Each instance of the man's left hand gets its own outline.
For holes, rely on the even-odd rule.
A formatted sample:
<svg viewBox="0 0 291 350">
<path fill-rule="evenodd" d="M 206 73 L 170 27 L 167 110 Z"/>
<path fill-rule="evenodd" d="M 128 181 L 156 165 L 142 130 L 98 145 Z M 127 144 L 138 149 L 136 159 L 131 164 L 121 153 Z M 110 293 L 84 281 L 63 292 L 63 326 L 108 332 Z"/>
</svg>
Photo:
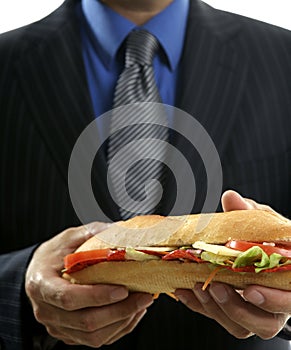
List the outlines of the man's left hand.
<svg viewBox="0 0 291 350">
<path fill-rule="evenodd" d="M 217 321 L 221 325 L 231 334 L 237 338 L 243 339 L 251 336 L 255 334 L 263 339 L 269 339 L 277 335 L 284 326 L 291 314 L 291 292 L 285 291 L 254 285 L 248 287 L 242 291 L 238 291 L 226 284 L 218 283 L 213 283 L 203 292 L 201 283 L 195 285 L 194 290 L 187 290 L 179 289 L 175 293 L 179 300 L 194 312 L 198 312 Z M 241 197 L 236 191 L 226 191 L 222 197 L 222 204 L 224 211 L 250 209 L 261 209 L 274 211 L 270 207 L 257 203 L 253 200 Z"/>
</svg>

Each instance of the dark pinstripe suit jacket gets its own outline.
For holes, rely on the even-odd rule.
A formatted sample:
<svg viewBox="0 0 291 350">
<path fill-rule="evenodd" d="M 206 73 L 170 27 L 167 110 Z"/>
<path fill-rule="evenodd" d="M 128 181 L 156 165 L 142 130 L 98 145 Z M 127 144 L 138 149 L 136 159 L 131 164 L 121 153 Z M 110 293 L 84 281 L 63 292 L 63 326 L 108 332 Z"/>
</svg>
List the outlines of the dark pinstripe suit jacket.
<svg viewBox="0 0 291 350">
<path fill-rule="evenodd" d="M 0 336 L 2 344 L 7 349 L 31 349 L 32 334 L 41 334 L 45 331 L 34 322 L 29 324 L 32 314 L 23 296 L 23 282 L 25 269 L 35 244 L 45 240 L 69 226 L 79 224 L 68 195 L 67 170 L 70 154 L 75 141 L 83 129 L 94 118 L 82 61 L 78 23 L 74 11 L 80 0 L 68 0 L 60 9 L 42 21 L 18 30 L 3 34 L 0 39 L 0 107 L 1 119 L 0 138 L 1 142 L 0 155 L 1 172 L 0 185 L 0 223 L 1 241 L 0 270 Z M 179 87 L 176 105 L 197 118 L 213 139 L 221 157 L 224 177 L 224 189 L 233 188 L 245 195 L 270 205 L 285 215 L 289 215 L 291 206 L 290 156 L 291 146 L 291 32 L 235 15 L 215 10 L 198 0 L 192 0 L 185 44 L 181 65 Z M 214 323 L 191 312 L 181 305 L 161 297 L 150 310 L 143 321 L 134 332 L 108 349 L 178 349 L 191 345 L 208 349 L 214 347 L 218 349 L 287 349 L 287 342 L 278 338 L 267 342 L 256 339 L 237 341 Z M 205 191 L 206 181 L 200 162 L 183 139 L 176 138 L 175 142 L 186 155 L 197 175 L 196 182 L 200 194 L 192 211 L 200 211 Z M 118 219 L 117 207 L 110 201 L 104 184 L 105 164 L 99 164 L 94 179 L 96 194 L 106 213 L 114 219 Z M 173 191 L 167 191 L 162 212 L 167 214 L 167 204 L 173 200 Z"/>
</svg>

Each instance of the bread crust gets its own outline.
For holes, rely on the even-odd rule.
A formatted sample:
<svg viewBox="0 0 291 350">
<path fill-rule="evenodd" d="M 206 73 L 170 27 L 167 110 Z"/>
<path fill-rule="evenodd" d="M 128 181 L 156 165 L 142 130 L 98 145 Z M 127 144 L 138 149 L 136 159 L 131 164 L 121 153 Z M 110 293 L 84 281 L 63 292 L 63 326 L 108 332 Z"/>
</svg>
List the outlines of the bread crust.
<svg viewBox="0 0 291 350">
<path fill-rule="evenodd" d="M 80 271 L 70 274 L 64 274 L 63 277 L 73 283 L 84 284 L 109 284 L 124 285 L 131 291 L 136 291 L 152 293 L 171 293 L 179 288 L 192 289 L 197 282 L 205 282 L 213 269 L 210 264 L 206 263 L 201 264 L 189 262 L 154 260 L 145 261 L 103 262 L 88 267 Z M 238 289 L 243 289 L 252 284 L 260 285 L 285 290 L 291 290 L 291 271 L 278 272 L 242 273 L 235 272 L 225 269 L 221 269 L 216 275 L 212 281 L 227 283 Z"/>
<path fill-rule="evenodd" d="M 255 210 L 241 210 L 209 214 L 195 214 L 180 216 L 171 216 L 165 217 L 157 215 L 138 216 L 128 220 L 115 223 L 106 230 L 96 235 L 84 243 L 77 251 L 83 251 L 108 247 L 112 248 L 116 247 L 177 246 L 190 245 L 197 241 L 202 241 L 213 244 L 224 244 L 230 240 L 243 240 L 257 242 L 291 242 L 291 221 L 272 211 L 266 210 Z"/>
</svg>

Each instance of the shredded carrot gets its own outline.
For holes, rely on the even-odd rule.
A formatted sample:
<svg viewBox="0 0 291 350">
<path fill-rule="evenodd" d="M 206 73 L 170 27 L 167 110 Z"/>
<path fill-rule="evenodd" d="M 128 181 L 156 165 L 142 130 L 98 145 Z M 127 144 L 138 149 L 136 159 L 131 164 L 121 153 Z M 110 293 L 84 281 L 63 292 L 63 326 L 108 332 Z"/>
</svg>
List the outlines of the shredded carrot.
<svg viewBox="0 0 291 350">
<path fill-rule="evenodd" d="M 166 294 L 177 301 L 179 301 L 179 300 L 174 293 L 168 292 L 169 293 L 164 293 Z M 154 295 L 153 293 L 153 297 L 154 301 L 156 299 L 158 299 L 158 298 L 160 294 L 161 293 L 155 293 Z"/>
<path fill-rule="evenodd" d="M 179 301 L 178 297 L 173 293 L 169 292 L 165 294 L 169 295 L 168 296 L 176 300 L 177 301 Z"/>
<path fill-rule="evenodd" d="M 206 280 L 203 286 L 202 285 L 202 290 L 205 291 L 208 286 L 211 282 L 217 273 L 223 268 L 224 268 L 223 266 L 219 266 L 217 267 L 211 272 L 209 276 Z"/>
<path fill-rule="evenodd" d="M 231 260 L 226 260 L 225 262 L 231 265 L 232 266 L 233 265 L 233 261 Z"/>
</svg>

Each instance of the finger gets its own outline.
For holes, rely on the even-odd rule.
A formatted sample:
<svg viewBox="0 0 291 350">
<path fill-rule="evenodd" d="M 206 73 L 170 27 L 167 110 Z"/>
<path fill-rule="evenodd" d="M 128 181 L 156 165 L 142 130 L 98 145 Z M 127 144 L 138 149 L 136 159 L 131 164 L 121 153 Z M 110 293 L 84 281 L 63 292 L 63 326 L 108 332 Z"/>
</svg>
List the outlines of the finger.
<svg viewBox="0 0 291 350">
<path fill-rule="evenodd" d="M 56 327 L 64 327 L 85 332 L 91 332 L 117 322 L 127 319 L 141 310 L 143 310 L 152 304 L 153 300 L 151 295 L 143 293 L 136 293 L 131 295 L 124 301 L 107 306 L 82 309 L 80 310 L 68 312 L 43 303 L 39 305 L 35 312 L 36 319 L 41 323 L 47 325 L 52 325 Z"/>
<path fill-rule="evenodd" d="M 214 300 L 212 296 L 208 290 L 203 291 L 200 285 L 197 285 L 194 289 L 195 294 L 203 306 L 204 309 L 207 316 L 214 319 L 221 325 L 231 334 L 237 338 L 241 339 L 245 339 L 253 335 L 253 332 L 235 319 L 230 318 L 228 314 L 222 311 L 220 305 Z"/>
<path fill-rule="evenodd" d="M 67 254 L 72 252 L 88 239 L 92 237 L 92 233 L 87 230 L 85 226 L 81 226 L 77 227 L 69 228 L 55 236 L 48 241 L 43 244 L 38 248 L 37 252 L 45 253 L 49 250 L 53 250 L 62 251 L 63 249 L 67 250 Z"/>
<path fill-rule="evenodd" d="M 67 342 L 68 343 L 78 345 L 84 345 L 97 348 L 110 342 L 111 342 L 114 337 L 120 338 L 126 334 L 128 329 L 135 318 L 135 315 L 132 315 L 126 319 L 122 320 L 100 329 L 89 332 L 86 332 L 72 329 L 65 327 L 56 327 L 53 325 L 48 326 L 47 330 L 52 336 L 56 338 Z"/>
<path fill-rule="evenodd" d="M 60 249 L 69 249 L 73 251 L 77 248 L 83 243 L 90 238 L 96 234 L 108 228 L 111 224 L 100 222 L 95 222 L 87 225 L 67 229 L 50 240 L 49 242 L 53 244 Z"/>
<path fill-rule="evenodd" d="M 63 342 L 68 345 L 80 345 L 73 340 L 72 340 L 71 336 L 69 336 L 63 333 L 63 330 L 61 330 L 53 325 L 48 325 L 50 326 L 46 326 L 46 329 L 49 335 L 50 335 L 54 338 Z"/>
<path fill-rule="evenodd" d="M 55 236 L 49 240 L 45 242 L 38 247 L 34 253 L 30 263 L 26 274 L 27 278 L 31 278 L 36 277 L 33 275 L 41 276 L 41 272 L 44 271 L 47 277 L 52 275 L 54 276 L 58 275 L 63 268 L 64 264 L 64 257 L 69 254 L 75 251 L 78 247 L 92 236 L 90 232 L 86 230 L 84 226 L 82 226 L 75 228 L 70 228 Z"/>
<path fill-rule="evenodd" d="M 243 297 L 249 302 L 253 304 L 266 311 L 277 313 L 282 313 L 291 314 L 291 291 L 285 291 L 259 286 L 254 285 L 245 289 L 243 293 Z"/>
<path fill-rule="evenodd" d="M 147 310 L 146 309 L 139 312 L 135 315 L 130 323 L 123 329 L 116 334 L 105 343 L 107 345 L 109 345 L 115 342 L 127 334 L 131 333 L 135 328 L 144 316 L 146 314 Z"/>
<path fill-rule="evenodd" d="M 224 192 L 221 198 L 222 206 L 224 211 L 239 210 L 246 210 L 257 209 L 270 211 L 273 213 L 275 213 L 280 216 L 281 215 L 277 213 L 269 206 L 264 204 L 258 203 L 252 199 L 243 197 L 237 192 L 232 190 L 229 190 Z"/>
<path fill-rule="evenodd" d="M 72 284 L 65 280 L 59 277 L 55 277 L 47 280 L 43 279 L 42 281 L 31 282 L 27 288 L 29 297 L 35 302 L 43 302 L 64 310 L 71 311 L 91 307 L 107 305 L 126 299 L 128 296 L 128 291 L 124 286 L 108 285 L 84 285 Z"/>
<path fill-rule="evenodd" d="M 61 252 L 60 256 L 62 258 L 66 255 L 74 251 L 82 244 L 87 240 L 96 234 L 108 228 L 111 224 L 100 222 L 95 222 L 90 224 L 77 227 L 69 228 L 55 236 L 40 246 L 36 251 L 37 255 L 44 254 L 48 258 L 47 254 L 52 251 L 56 252 Z"/>
<path fill-rule="evenodd" d="M 224 211 L 239 210 L 255 209 L 255 203 L 247 200 L 244 198 L 238 193 L 232 190 L 229 190 L 224 192 L 221 198 L 222 206 Z"/>
<path fill-rule="evenodd" d="M 182 302 L 194 312 L 198 312 L 206 316 L 215 320 L 229 332 L 229 333 L 238 338 L 243 339 L 250 337 L 253 333 L 243 327 L 238 323 L 232 321 L 226 314 L 221 311 L 221 309 L 213 299 L 209 293 L 208 290 L 204 291 L 202 289 L 202 284 L 197 283 L 192 291 L 188 290 L 177 290 L 176 294 Z"/>
<path fill-rule="evenodd" d="M 214 283 L 209 287 L 209 292 L 219 307 L 228 318 L 233 322 L 239 324 L 244 328 L 256 334 L 264 339 L 269 339 L 275 336 L 282 328 L 284 324 L 285 316 L 283 315 L 270 313 L 259 308 L 251 304 L 242 298 L 234 289 L 227 285 L 219 283 Z"/>
<path fill-rule="evenodd" d="M 206 314 L 204 308 L 201 303 L 192 290 L 188 289 L 177 289 L 175 292 L 175 294 L 179 301 L 186 305 L 189 308 L 193 311 L 196 312 L 203 314 L 206 316 L 209 316 L 207 315 Z M 198 282 L 195 286 L 200 286 L 197 288 L 202 288 Z"/>
</svg>

